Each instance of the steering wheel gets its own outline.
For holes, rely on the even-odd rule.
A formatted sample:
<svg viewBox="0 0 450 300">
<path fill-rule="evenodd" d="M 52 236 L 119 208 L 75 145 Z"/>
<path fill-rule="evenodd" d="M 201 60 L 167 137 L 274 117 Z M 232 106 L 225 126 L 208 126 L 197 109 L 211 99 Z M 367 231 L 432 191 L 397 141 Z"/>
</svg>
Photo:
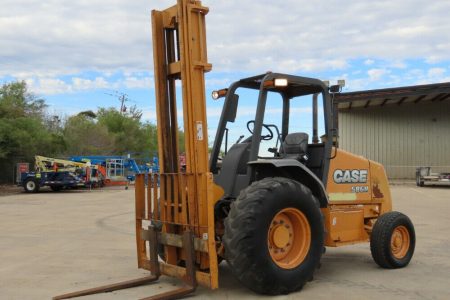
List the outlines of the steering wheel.
<svg viewBox="0 0 450 300">
<path fill-rule="evenodd" d="M 272 131 L 269 127 L 268 125 L 264 124 L 261 125 L 268 131 L 268 134 L 266 135 L 261 135 L 261 140 L 271 140 L 274 136 L 274 135 Z M 253 124 L 256 122 L 253 120 L 251 120 L 247 122 L 247 128 L 249 132 L 253 135 L 253 130 L 250 129 L 250 124 L 253 123 Z M 254 127 L 254 125 L 252 126 Z"/>
</svg>

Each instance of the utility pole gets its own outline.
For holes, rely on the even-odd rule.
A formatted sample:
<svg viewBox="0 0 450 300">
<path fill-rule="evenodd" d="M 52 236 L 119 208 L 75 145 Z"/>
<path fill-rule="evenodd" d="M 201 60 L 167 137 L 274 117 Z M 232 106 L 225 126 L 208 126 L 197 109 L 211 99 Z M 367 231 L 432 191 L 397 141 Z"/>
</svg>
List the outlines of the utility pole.
<svg viewBox="0 0 450 300">
<path fill-rule="evenodd" d="M 115 93 L 105 93 L 105 94 L 110 96 L 115 97 L 119 100 L 120 104 L 120 114 L 122 114 L 126 112 L 127 108 L 125 105 L 125 103 L 129 101 L 128 95 L 127 94 L 116 91 L 113 92 Z"/>
</svg>

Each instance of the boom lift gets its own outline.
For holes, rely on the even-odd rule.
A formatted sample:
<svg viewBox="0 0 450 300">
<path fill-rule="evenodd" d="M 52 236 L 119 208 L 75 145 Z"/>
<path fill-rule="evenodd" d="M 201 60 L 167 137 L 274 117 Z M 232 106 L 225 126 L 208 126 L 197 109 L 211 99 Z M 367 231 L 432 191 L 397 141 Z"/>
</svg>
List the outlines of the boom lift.
<svg viewBox="0 0 450 300">
<path fill-rule="evenodd" d="M 41 187 L 48 186 L 54 191 L 59 191 L 65 188 L 72 188 L 83 187 L 97 184 L 99 180 L 97 166 L 84 162 L 83 163 L 60 159 L 35 155 L 35 172 L 30 172 L 22 173 L 19 185 L 23 186 L 26 192 L 38 192 Z"/>
<path fill-rule="evenodd" d="M 332 91 L 321 80 L 278 73 L 270 73 L 242 79 L 234 83 L 229 88 L 214 92 L 216 98 L 225 97 L 223 109 L 209 162 L 208 152 L 204 74 L 212 68 L 207 61 L 204 17 L 209 10 L 195 0 L 178 0 L 178 4 L 163 11 L 152 11 L 153 38 L 160 174 L 152 174 L 151 182 L 156 183 L 160 178 L 160 188 L 155 184 L 144 185 L 144 174 L 137 175 L 135 190 L 136 212 L 136 235 L 138 266 L 152 273 L 147 277 L 61 296 L 57 299 L 115 290 L 155 281 L 161 274 L 179 278 L 186 284 L 182 288 L 145 299 L 173 299 L 193 292 L 198 284 L 214 289 L 218 287 L 218 260 L 225 259 L 240 282 L 256 292 L 273 295 L 289 293 L 300 289 L 313 275 L 319 264 L 325 246 L 334 247 L 370 241 L 370 246 L 373 258 L 382 268 L 397 268 L 407 266 L 413 254 L 415 243 L 414 227 L 408 217 L 398 212 L 392 212 L 389 186 L 384 169 L 380 164 L 339 149 L 337 143 L 337 130 L 332 121 Z M 301 121 L 301 117 L 290 114 L 294 103 L 303 97 L 310 96 L 317 100 L 318 94 L 323 98 L 324 132 L 321 143 L 315 133 L 310 144 L 308 134 L 291 130 L 290 124 Z M 227 140 L 229 125 L 234 122 L 238 114 L 239 89 L 257 92 L 255 116 L 246 124 L 250 134 L 247 138 L 240 137 L 220 160 L 223 139 Z M 177 130 L 178 125 L 175 81 L 182 79 L 183 126 L 185 133 L 186 171 L 179 171 Z M 271 94 L 279 95 L 282 118 L 280 126 L 265 121 L 268 98 Z M 261 152 L 263 141 L 274 141 L 275 146 Z"/>
<path fill-rule="evenodd" d="M 36 155 L 35 158 L 35 165 L 36 171 L 44 172 L 57 171 L 66 171 L 75 172 L 80 169 L 86 168 L 87 165 L 86 162 L 75 162 L 73 161 L 54 158 L 47 157 Z"/>
</svg>

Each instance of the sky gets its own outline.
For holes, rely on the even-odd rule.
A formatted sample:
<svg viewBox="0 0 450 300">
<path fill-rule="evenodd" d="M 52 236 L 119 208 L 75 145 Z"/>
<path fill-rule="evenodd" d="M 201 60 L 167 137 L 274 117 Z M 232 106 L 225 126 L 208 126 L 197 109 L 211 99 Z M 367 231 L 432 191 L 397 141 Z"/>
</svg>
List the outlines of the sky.
<svg viewBox="0 0 450 300">
<path fill-rule="evenodd" d="M 346 79 L 345 91 L 349 91 L 450 81 L 450 23 L 448 16 L 450 1 L 398 0 L 383 1 L 293 0 L 276 1 L 260 0 L 220 1 L 206 0 L 202 3 L 211 9 L 206 18 L 209 61 L 214 69 L 206 75 L 206 88 L 209 128 L 212 133 L 217 126 L 222 103 L 212 101 L 209 96 L 212 90 L 222 88 L 241 78 L 271 71 L 329 80 L 333 83 L 338 79 Z M 120 105 L 118 98 L 107 94 L 126 93 L 129 99 L 128 105 L 135 105 L 144 112 L 143 119 L 155 122 L 152 46 L 150 15 L 152 9 L 160 10 L 175 4 L 175 0 L 79 0 L 75 1 L 61 0 L 1 0 L 0 21 L 0 83 L 22 80 L 26 81 L 31 91 L 48 102 L 50 114 L 71 115 L 81 111 Z M 308 114 L 308 104 L 303 111 Z M 248 104 L 245 109 L 251 109 L 252 105 Z"/>
</svg>

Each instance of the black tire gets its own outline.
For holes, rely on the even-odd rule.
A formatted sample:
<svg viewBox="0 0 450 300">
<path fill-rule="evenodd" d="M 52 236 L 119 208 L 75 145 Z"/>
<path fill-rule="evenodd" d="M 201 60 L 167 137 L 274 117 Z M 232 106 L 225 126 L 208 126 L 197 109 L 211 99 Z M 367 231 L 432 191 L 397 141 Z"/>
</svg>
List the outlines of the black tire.
<svg viewBox="0 0 450 300">
<path fill-rule="evenodd" d="M 60 186 L 50 186 L 51 190 L 55 192 L 57 192 L 61 191 L 62 187 Z"/>
<path fill-rule="evenodd" d="M 225 257 L 235 277 L 243 284 L 252 290 L 258 293 L 273 295 L 286 294 L 301 289 L 307 281 L 311 280 L 315 269 L 319 266 L 324 244 L 324 227 L 322 215 L 319 207 L 319 203 L 308 188 L 296 181 L 285 178 L 276 177 L 274 178 L 266 178 L 253 183 L 241 192 L 236 201 L 232 203 L 229 215 L 225 220 L 225 232 L 223 238 L 225 250 Z M 311 241 L 305 257 L 296 267 L 288 269 L 280 267 L 272 258 L 268 248 L 268 231 L 274 217 L 277 213 L 286 208 L 295 208 L 304 214 L 310 227 Z"/>
<path fill-rule="evenodd" d="M 23 185 L 25 192 L 30 193 L 35 193 L 39 191 L 39 183 L 33 178 L 28 178 L 24 183 Z"/>
<path fill-rule="evenodd" d="M 380 216 L 377 220 L 373 228 L 370 239 L 370 243 L 371 253 L 374 260 L 380 267 L 389 269 L 400 268 L 404 267 L 408 265 L 413 255 L 415 247 L 415 232 L 414 227 L 410 219 L 405 215 L 399 212 L 389 212 Z M 391 240 L 394 230 L 401 227 L 405 228 L 409 237 L 409 243 L 405 249 L 406 253 L 400 257 L 394 255 Z"/>
</svg>

